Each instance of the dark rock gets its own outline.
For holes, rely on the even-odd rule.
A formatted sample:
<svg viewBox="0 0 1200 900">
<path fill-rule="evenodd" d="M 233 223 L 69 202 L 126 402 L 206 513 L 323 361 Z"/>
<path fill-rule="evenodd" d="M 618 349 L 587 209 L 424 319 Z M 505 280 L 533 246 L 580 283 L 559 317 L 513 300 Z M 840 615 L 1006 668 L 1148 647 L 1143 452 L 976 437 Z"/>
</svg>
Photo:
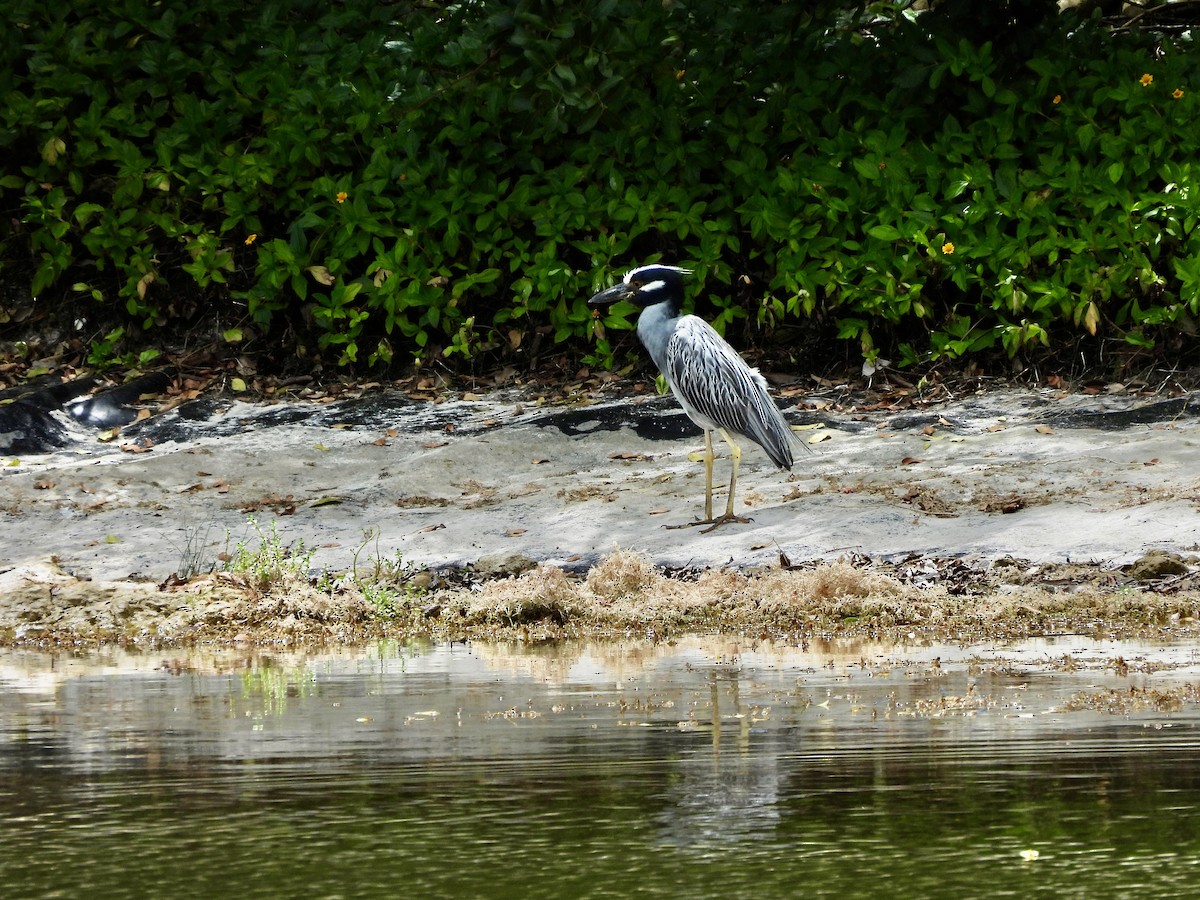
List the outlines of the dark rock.
<svg viewBox="0 0 1200 900">
<path fill-rule="evenodd" d="M 1139 559 L 1125 567 L 1125 572 L 1132 577 L 1143 583 L 1156 581 L 1165 578 L 1184 575 L 1190 571 L 1190 567 L 1179 555 L 1154 548 Z"/>
<path fill-rule="evenodd" d="M 536 562 L 520 552 L 513 552 L 488 554 L 480 558 L 472 567 L 477 574 L 486 576 L 495 577 L 518 575 L 537 566 Z"/>
<path fill-rule="evenodd" d="M 167 389 L 171 382 L 171 375 L 161 371 L 147 374 L 124 384 L 77 401 L 68 403 L 65 407 L 67 413 L 83 424 L 100 429 L 116 427 L 128 424 L 135 420 L 138 412 L 132 406 L 144 395 L 161 393 Z"/>
<path fill-rule="evenodd" d="M 44 453 L 67 446 L 70 442 L 66 427 L 51 414 L 60 410 L 82 424 L 99 429 L 125 425 L 134 421 L 138 413 L 132 406 L 144 395 L 164 392 L 171 383 L 173 375 L 170 371 L 159 371 L 142 376 L 122 385 L 87 396 L 97 385 L 96 379 L 84 378 L 69 382 L 40 382 L 0 391 L 0 401 L 12 399 L 0 406 L 0 452 L 8 454 Z"/>
<path fill-rule="evenodd" d="M 49 452 L 66 446 L 70 443 L 66 429 L 51 413 L 22 399 L 0 407 L 0 453 L 11 455 Z"/>
</svg>

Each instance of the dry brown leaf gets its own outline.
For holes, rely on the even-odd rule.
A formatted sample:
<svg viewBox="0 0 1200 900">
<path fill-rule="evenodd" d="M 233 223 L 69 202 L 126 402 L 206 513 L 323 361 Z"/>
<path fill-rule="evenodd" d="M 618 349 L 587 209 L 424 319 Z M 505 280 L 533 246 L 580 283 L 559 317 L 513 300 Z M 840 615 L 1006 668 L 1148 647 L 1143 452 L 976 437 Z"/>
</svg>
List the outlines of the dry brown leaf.
<svg viewBox="0 0 1200 900">
<path fill-rule="evenodd" d="M 980 507 L 982 511 L 991 513 L 998 512 L 1004 514 L 1011 514 L 1019 511 L 1025 508 L 1026 502 L 1023 498 L 1014 494 L 1008 497 L 996 498 L 987 501 Z"/>
<path fill-rule="evenodd" d="M 521 535 L 526 533 L 528 529 L 520 528 L 515 528 L 507 531 L 506 536 L 512 537 Z"/>
<path fill-rule="evenodd" d="M 1041 434 L 1051 435 L 1055 433 L 1052 427 L 1048 425 L 1044 424 L 1039 424 L 1035 426 L 1035 431 Z"/>
<path fill-rule="evenodd" d="M 335 278 L 325 266 L 315 265 L 307 267 L 307 270 L 314 279 L 323 285 L 330 286 L 335 283 Z"/>
<path fill-rule="evenodd" d="M 34 489 L 45 490 L 55 488 L 55 482 L 46 480 L 34 481 Z"/>
<path fill-rule="evenodd" d="M 909 456 L 905 456 L 901 461 L 901 465 L 910 465 L 917 464 L 923 462 L 922 459 Z"/>
</svg>

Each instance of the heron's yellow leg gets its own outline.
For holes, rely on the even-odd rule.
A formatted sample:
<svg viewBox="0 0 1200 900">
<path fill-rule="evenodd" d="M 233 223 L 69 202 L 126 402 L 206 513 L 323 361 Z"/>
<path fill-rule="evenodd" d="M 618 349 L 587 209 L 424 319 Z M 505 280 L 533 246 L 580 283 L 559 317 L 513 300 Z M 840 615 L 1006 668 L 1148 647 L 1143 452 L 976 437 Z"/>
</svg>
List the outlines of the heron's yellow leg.
<svg viewBox="0 0 1200 900">
<path fill-rule="evenodd" d="M 685 525 L 665 525 L 664 528 L 675 529 L 701 525 L 710 526 L 702 529 L 702 533 L 709 533 L 724 524 L 732 522 L 748 523 L 750 519 L 738 516 L 733 512 L 737 475 L 742 453 L 740 446 L 725 430 L 721 429 L 722 436 L 730 448 L 732 463 L 732 472 L 729 486 L 725 512 L 722 516 L 714 518 L 712 498 L 713 490 L 713 472 L 715 455 L 712 444 L 712 431 L 705 429 L 705 449 L 703 455 L 706 479 L 705 518 Z M 691 458 L 696 458 L 694 453 Z"/>
<path fill-rule="evenodd" d="M 706 508 L 707 521 L 698 524 L 706 524 L 710 527 L 702 529 L 702 533 L 709 533 L 724 524 L 733 522 L 748 523 L 750 519 L 736 515 L 734 511 L 736 484 L 742 453 L 740 446 L 737 442 L 729 433 L 722 429 L 722 436 L 729 447 L 732 465 L 731 477 L 728 490 L 725 514 L 717 518 L 712 518 L 711 507 Z"/>
<path fill-rule="evenodd" d="M 736 483 L 742 452 L 739 444 L 733 439 L 729 433 L 722 429 L 722 436 L 729 447 L 732 463 L 732 471 L 729 485 L 725 515 L 726 520 L 738 518 L 734 515 L 734 502 Z M 711 519 L 711 508 L 707 514 Z"/>
<path fill-rule="evenodd" d="M 705 453 L 704 457 L 706 481 L 705 516 L 706 521 L 712 521 L 713 517 L 712 506 L 713 478 L 714 460 L 715 456 L 712 444 L 712 431 L 705 428 Z"/>
</svg>

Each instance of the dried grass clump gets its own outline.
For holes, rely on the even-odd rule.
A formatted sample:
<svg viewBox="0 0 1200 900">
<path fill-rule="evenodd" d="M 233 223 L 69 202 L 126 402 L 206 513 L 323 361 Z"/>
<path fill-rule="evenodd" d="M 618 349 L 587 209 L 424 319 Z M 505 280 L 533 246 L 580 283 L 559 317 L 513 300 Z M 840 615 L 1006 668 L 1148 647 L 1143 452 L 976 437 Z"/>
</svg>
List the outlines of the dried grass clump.
<svg viewBox="0 0 1200 900">
<path fill-rule="evenodd" d="M 739 598 L 745 593 L 750 585 L 754 584 L 758 580 L 737 570 L 725 568 L 707 570 L 695 581 L 695 589 L 700 595 L 709 597 L 714 599 L 727 601 Z"/>
<path fill-rule="evenodd" d="M 812 623 L 862 618 L 885 626 L 911 621 L 914 609 L 903 586 L 887 576 L 858 569 L 843 560 L 806 570 L 772 571 L 755 575 L 728 568 L 706 570 L 694 582 L 664 576 L 644 555 L 622 549 L 595 565 L 580 584 L 554 566 L 544 565 L 518 577 L 492 582 L 470 596 L 466 611 L 468 621 L 478 624 L 525 625 L 540 621 L 579 626 L 671 632 L 771 625 L 793 628 Z"/>
<path fill-rule="evenodd" d="M 559 567 L 543 564 L 519 576 L 499 580 L 486 585 L 483 590 L 473 595 L 466 611 L 467 621 L 482 624 L 521 625 L 547 620 L 561 625 L 580 613 L 581 605 L 581 589 Z"/>
<path fill-rule="evenodd" d="M 617 551 L 595 565 L 583 581 L 575 580 L 555 566 L 544 564 L 520 576 L 489 582 L 468 597 L 465 612 L 466 624 L 511 626 L 525 626 L 536 622 L 606 629 L 653 628 L 683 628 L 692 623 L 687 601 L 681 602 L 680 595 L 685 592 L 679 583 L 663 575 L 644 557 L 632 551 Z"/>
<path fill-rule="evenodd" d="M 310 622 L 328 624 L 360 624 L 371 620 L 375 614 L 375 609 L 359 591 L 346 591 L 332 592 L 319 590 L 308 583 L 296 582 L 285 595 L 264 597 L 257 612 L 266 619 L 279 618 L 289 619 L 296 622 Z"/>
<path fill-rule="evenodd" d="M 744 590 L 753 592 L 762 603 L 774 607 L 794 607 L 831 610 L 839 606 L 850 608 L 864 605 L 860 602 L 869 599 L 875 601 L 900 599 L 907 593 L 905 587 L 888 576 L 859 569 L 842 560 L 821 564 L 812 569 L 772 571 L 755 578 Z"/>
<path fill-rule="evenodd" d="M 904 593 L 903 586 L 890 577 L 860 569 L 841 559 L 834 562 L 820 565 L 808 573 L 808 589 L 813 599 L 830 600 L 851 597 L 895 597 Z"/>
<path fill-rule="evenodd" d="M 268 592 L 248 591 L 234 597 L 227 594 L 198 602 L 192 610 L 197 623 L 218 629 L 249 628 L 282 635 L 324 635 L 341 627 L 363 627 L 375 619 L 376 609 L 360 592 L 351 590 L 341 591 L 321 590 L 304 580 L 288 577 L 272 585 Z"/>
<path fill-rule="evenodd" d="M 717 573 L 701 582 L 706 588 L 729 591 L 732 595 L 728 613 L 748 623 L 790 628 L 819 625 L 824 627 L 854 621 L 866 628 L 891 627 L 916 621 L 937 621 L 944 618 L 940 591 L 919 591 L 906 587 L 889 576 L 857 568 L 841 559 L 809 569 L 775 570 L 752 576 L 743 576 L 737 573 Z"/>
<path fill-rule="evenodd" d="M 633 551 L 621 550 L 608 556 L 590 570 L 584 582 L 586 589 L 592 593 L 596 601 L 602 604 L 645 595 L 664 587 L 665 578 L 647 558 Z"/>
</svg>

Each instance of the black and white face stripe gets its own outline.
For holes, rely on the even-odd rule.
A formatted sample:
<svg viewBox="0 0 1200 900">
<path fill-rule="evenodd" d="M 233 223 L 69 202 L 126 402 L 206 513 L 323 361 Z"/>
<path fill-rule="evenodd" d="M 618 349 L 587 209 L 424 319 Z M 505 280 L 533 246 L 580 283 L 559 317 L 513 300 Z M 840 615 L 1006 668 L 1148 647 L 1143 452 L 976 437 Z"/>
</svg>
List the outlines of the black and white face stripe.
<svg viewBox="0 0 1200 900">
<path fill-rule="evenodd" d="M 624 283 L 637 292 L 647 297 L 660 295 L 668 287 L 668 283 L 678 285 L 684 277 L 691 274 L 691 270 L 682 267 L 653 264 L 634 269 L 627 273 L 623 279 Z"/>
<path fill-rule="evenodd" d="M 589 301 L 589 305 L 596 306 L 619 301 L 629 301 L 646 308 L 661 302 L 670 302 L 678 306 L 683 296 L 683 278 L 692 273 L 689 269 L 667 265 L 652 264 L 636 268 L 626 273 L 620 283 L 596 295 Z"/>
<path fill-rule="evenodd" d="M 649 292 L 661 289 L 666 285 L 665 277 L 670 277 L 669 273 L 674 275 L 676 280 L 691 274 L 692 270 L 680 267 L 654 264 L 633 269 L 624 276 L 624 283 Z"/>
</svg>

